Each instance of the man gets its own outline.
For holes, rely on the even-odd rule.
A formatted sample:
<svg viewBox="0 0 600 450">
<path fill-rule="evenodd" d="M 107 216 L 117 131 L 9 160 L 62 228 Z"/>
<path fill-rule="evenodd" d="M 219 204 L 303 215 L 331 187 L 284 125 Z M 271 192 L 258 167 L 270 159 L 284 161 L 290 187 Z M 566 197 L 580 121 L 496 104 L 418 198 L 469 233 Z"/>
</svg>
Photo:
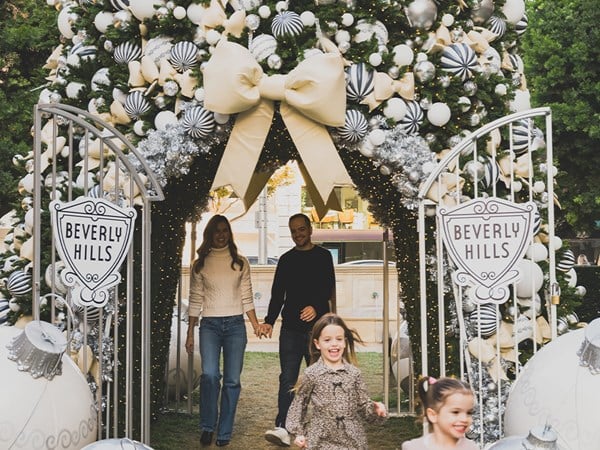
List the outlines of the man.
<svg viewBox="0 0 600 450">
<path fill-rule="evenodd" d="M 267 316 L 261 326 L 261 332 L 268 337 L 272 336 L 273 326 L 281 312 L 282 324 L 279 341 L 280 374 L 279 378 L 278 413 L 275 422 L 275 429 L 265 432 L 265 440 L 281 446 L 290 446 L 290 437 L 285 427 L 288 409 L 293 399 L 293 389 L 297 381 L 303 359 L 309 364 L 309 346 L 311 329 L 316 320 L 335 307 L 335 276 L 332 257 L 329 251 L 311 242 L 312 228 L 309 218 L 303 214 L 295 214 L 289 218 L 289 227 L 295 246 L 281 256 L 276 268 Z"/>
</svg>

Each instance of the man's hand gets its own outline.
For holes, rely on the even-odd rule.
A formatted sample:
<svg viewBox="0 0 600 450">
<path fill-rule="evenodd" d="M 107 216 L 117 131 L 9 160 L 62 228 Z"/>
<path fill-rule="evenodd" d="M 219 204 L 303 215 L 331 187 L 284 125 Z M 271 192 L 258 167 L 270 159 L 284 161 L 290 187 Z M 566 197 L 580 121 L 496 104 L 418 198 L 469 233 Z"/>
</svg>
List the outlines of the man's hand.
<svg viewBox="0 0 600 450">
<path fill-rule="evenodd" d="M 301 310 L 300 314 L 300 318 L 302 321 L 309 322 L 313 320 L 317 317 L 317 315 L 316 311 L 313 306 L 307 306 Z"/>
<path fill-rule="evenodd" d="M 264 336 L 270 338 L 272 337 L 273 328 L 270 324 L 264 323 L 259 325 L 259 336 L 261 339 L 263 335 Z"/>
</svg>

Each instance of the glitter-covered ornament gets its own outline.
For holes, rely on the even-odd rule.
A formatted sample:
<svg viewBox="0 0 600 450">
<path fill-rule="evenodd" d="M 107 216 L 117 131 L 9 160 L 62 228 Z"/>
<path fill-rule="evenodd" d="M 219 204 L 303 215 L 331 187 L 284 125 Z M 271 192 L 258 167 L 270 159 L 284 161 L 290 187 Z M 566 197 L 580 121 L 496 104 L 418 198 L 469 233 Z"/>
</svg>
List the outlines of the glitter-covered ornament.
<svg viewBox="0 0 600 450">
<path fill-rule="evenodd" d="M 476 71 L 478 64 L 476 53 L 466 44 L 462 43 L 454 43 L 444 48 L 440 61 L 441 68 L 446 71 L 451 73 L 455 76 L 460 78 L 464 81 L 473 76 L 474 71 Z"/>
<path fill-rule="evenodd" d="M 354 110 L 346 110 L 345 123 L 343 127 L 338 128 L 341 138 L 349 142 L 357 142 L 365 137 L 369 128 L 368 123 L 364 115 L 360 111 Z"/>
<path fill-rule="evenodd" d="M 359 63 L 357 64 L 352 64 L 347 70 L 346 92 L 348 100 L 356 102 L 360 102 L 366 97 L 374 91 L 374 77 L 373 72 L 368 69 L 364 63 Z"/>
<path fill-rule="evenodd" d="M 182 126 L 185 132 L 194 138 L 203 138 L 208 136 L 215 128 L 215 122 L 213 113 L 201 107 L 193 107 L 186 111 L 182 120 Z"/>
<path fill-rule="evenodd" d="M 198 47 L 193 42 L 183 41 L 176 44 L 171 48 L 170 53 L 169 61 L 174 68 L 179 72 L 183 72 L 195 66 L 198 61 Z"/>
<path fill-rule="evenodd" d="M 253 38 L 249 46 L 250 51 L 256 60 L 260 62 L 264 60 L 276 52 L 277 46 L 277 41 L 272 35 L 266 34 L 262 34 Z"/>
<path fill-rule="evenodd" d="M 297 36 L 303 31 L 303 24 L 299 15 L 292 11 L 280 11 L 273 19 L 271 25 L 272 33 L 276 38 L 280 38 L 284 36 Z"/>
</svg>

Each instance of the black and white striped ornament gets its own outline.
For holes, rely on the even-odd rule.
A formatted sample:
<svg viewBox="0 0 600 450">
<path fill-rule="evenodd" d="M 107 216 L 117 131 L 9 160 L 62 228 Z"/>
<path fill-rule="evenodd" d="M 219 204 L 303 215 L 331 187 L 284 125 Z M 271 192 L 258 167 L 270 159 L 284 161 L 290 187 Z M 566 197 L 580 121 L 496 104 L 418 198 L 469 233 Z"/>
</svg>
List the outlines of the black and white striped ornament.
<svg viewBox="0 0 600 450">
<path fill-rule="evenodd" d="M 512 53 L 508 55 L 509 60 L 513 69 L 513 71 L 520 73 L 524 72 L 524 64 L 522 59 L 518 54 L 514 54 Z"/>
<path fill-rule="evenodd" d="M 174 68 L 179 72 L 183 72 L 195 66 L 198 61 L 198 56 L 199 48 L 192 42 L 185 41 L 176 43 L 172 48 L 171 47 L 169 61 Z"/>
<path fill-rule="evenodd" d="M 10 311 L 9 302 L 5 299 L 1 299 L 0 302 L 0 324 L 2 324 L 6 322 Z"/>
<path fill-rule="evenodd" d="M 497 323 L 498 316 L 496 304 L 484 304 L 470 313 L 469 318 L 474 327 L 476 333 L 480 332 L 481 337 L 485 339 L 490 337 L 496 333 L 498 324 Z"/>
<path fill-rule="evenodd" d="M 515 25 L 515 31 L 517 35 L 521 35 L 526 31 L 528 24 L 528 19 L 526 15 L 524 15 Z"/>
<path fill-rule="evenodd" d="M 542 219 L 539 210 L 536 208 L 534 212 L 533 219 L 533 234 L 534 236 L 538 234 L 541 228 Z"/>
<path fill-rule="evenodd" d="M 141 48 L 136 44 L 130 42 L 126 42 L 118 45 L 115 49 L 113 55 L 114 60 L 118 64 L 127 64 L 132 61 L 140 59 L 142 52 Z"/>
<path fill-rule="evenodd" d="M 573 268 L 575 264 L 576 260 L 574 253 L 571 249 L 564 249 L 560 254 L 556 265 L 556 269 L 563 272 L 567 272 Z"/>
<path fill-rule="evenodd" d="M 364 115 L 360 111 L 354 110 L 347 110 L 345 116 L 345 123 L 343 127 L 338 128 L 340 136 L 345 140 L 352 143 L 357 142 L 364 138 L 368 131 L 369 125 Z"/>
<path fill-rule="evenodd" d="M 134 91 L 127 96 L 124 107 L 125 111 L 130 118 L 137 120 L 146 112 L 150 109 L 150 103 L 145 97 L 141 91 Z"/>
<path fill-rule="evenodd" d="M 414 134 L 418 133 L 424 117 L 423 111 L 419 103 L 415 101 L 406 101 L 407 108 L 405 116 L 398 123 L 398 127 L 403 130 L 407 134 Z"/>
<path fill-rule="evenodd" d="M 512 128 L 512 136 L 513 150 L 516 156 L 520 156 L 528 152 L 530 146 L 535 138 L 541 135 L 541 130 L 537 129 L 531 121 L 527 119 L 519 120 Z"/>
<path fill-rule="evenodd" d="M 273 19 L 271 25 L 271 29 L 273 34 L 276 38 L 280 38 L 284 36 L 296 36 L 302 33 L 303 27 L 302 21 L 299 15 L 295 12 L 286 10 L 278 13 Z"/>
<path fill-rule="evenodd" d="M 10 274 L 6 282 L 6 288 L 9 292 L 11 296 L 15 297 L 22 296 L 28 293 L 32 290 L 31 281 L 31 275 L 21 270 L 16 270 Z"/>
<path fill-rule="evenodd" d="M 473 76 L 473 73 L 478 69 L 478 62 L 476 53 L 465 43 L 454 43 L 444 48 L 440 61 L 441 68 L 446 71 L 460 78 L 464 81 Z"/>
<path fill-rule="evenodd" d="M 110 1 L 111 6 L 116 10 L 114 11 L 127 10 L 129 7 L 129 0 L 110 0 Z"/>
<path fill-rule="evenodd" d="M 491 16 L 487 24 L 487 29 L 497 36 L 497 38 L 502 37 L 505 33 L 507 28 L 506 23 L 503 19 L 497 16 Z"/>
<path fill-rule="evenodd" d="M 374 91 L 374 73 L 368 69 L 365 64 L 361 62 L 362 63 L 353 64 L 347 69 L 346 84 L 346 92 L 348 100 L 359 103 L 370 94 Z"/>
<path fill-rule="evenodd" d="M 96 55 L 97 51 L 97 47 L 93 45 L 85 45 L 81 42 L 80 42 L 73 45 L 69 51 L 69 55 L 77 55 L 80 59 L 85 60 L 93 59 Z"/>
<path fill-rule="evenodd" d="M 185 112 L 182 121 L 182 126 L 185 132 L 194 138 L 203 138 L 208 136 L 215 128 L 215 122 L 213 113 L 201 107 L 197 106 L 189 109 Z"/>
<path fill-rule="evenodd" d="M 491 158 L 487 158 L 483 161 L 484 171 L 484 175 L 480 182 L 484 188 L 489 188 L 495 185 L 498 181 L 500 173 L 498 164 L 495 159 Z"/>
</svg>

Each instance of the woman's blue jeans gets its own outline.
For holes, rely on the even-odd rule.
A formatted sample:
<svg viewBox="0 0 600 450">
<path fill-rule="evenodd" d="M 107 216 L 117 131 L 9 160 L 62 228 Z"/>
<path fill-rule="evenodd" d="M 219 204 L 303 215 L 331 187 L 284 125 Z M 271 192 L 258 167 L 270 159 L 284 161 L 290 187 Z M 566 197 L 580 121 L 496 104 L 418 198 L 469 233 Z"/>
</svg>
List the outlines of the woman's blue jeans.
<svg viewBox="0 0 600 450">
<path fill-rule="evenodd" d="M 200 347 L 202 371 L 200 383 L 200 425 L 203 431 L 217 431 L 217 440 L 230 440 L 238 401 L 241 389 L 241 383 L 240 379 L 247 340 L 245 322 L 242 315 L 222 317 L 202 317 L 200 324 Z M 221 349 L 223 353 L 223 383 L 221 388 L 221 376 L 220 365 Z M 220 415 L 218 408 L 220 394 Z"/>
</svg>

